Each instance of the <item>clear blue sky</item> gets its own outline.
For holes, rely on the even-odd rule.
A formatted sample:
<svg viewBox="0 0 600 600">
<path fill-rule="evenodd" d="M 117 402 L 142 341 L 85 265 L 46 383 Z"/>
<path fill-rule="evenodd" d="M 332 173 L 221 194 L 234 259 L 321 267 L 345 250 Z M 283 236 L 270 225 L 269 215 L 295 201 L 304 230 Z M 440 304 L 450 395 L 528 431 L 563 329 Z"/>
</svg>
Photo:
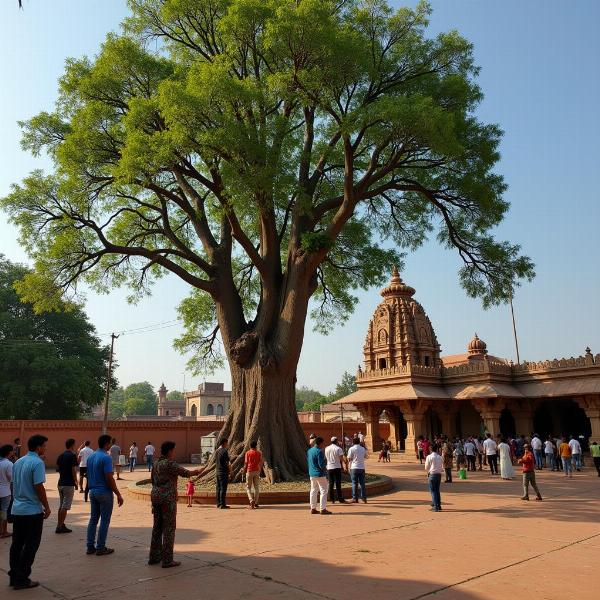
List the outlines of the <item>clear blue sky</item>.
<svg viewBox="0 0 600 600">
<path fill-rule="evenodd" d="M 434 0 L 431 33 L 455 28 L 475 44 L 476 61 L 482 68 L 479 82 L 486 96 L 479 112 L 481 119 L 499 123 L 505 132 L 499 169 L 510 186 L 506 196 L 513 206 L 498 234 L 520 243 L 537 264 L 537 279 L 519 290 L 515 302 L 522 358 L 533 360 L 582 354 L 586 345 L 600 353 L 600 290 L 598 236 L 600 221 L 599 154 L 600 39 L 597 29 L 600 18 L 600 3 L 596 0 L 506 0 L 492 3 L 481 0 Z M 20 151 L 18 122 L 52 106 L 65 57 L 94 53 L 108 31 L 116 29 L 126 10 L 125 0 L 25 0 L 25 11 L 17 11 L 17 0 L 3 0 L 0 5 L 3 34 L 0 38 L 0 195 L 34 168 L 49 165 Z M 483 311 L 478 302 L 467 299 L 457 282 L 458 257 L 431 244 L 407 257 L 403 278 L 417 289 L 416 296 L 430 316 L 444 353 L 461 353 L 475 330 L 495 355 L 515 358 L 508 308 Z M 379 300 L 378 289 L 362 293 L 354 315 L 346 326 L 325 337 L 313 333 L 308 325 L 297 381 L 325 392 L 333 388 L 345 369 L 353 372 L 360 361 L 367 323 Z M 170 347 L 178 327 L 170 327 L 150 333 L 124 336 L 117 341 L 118 377 L 123 384 L 146 379 L 157 387 L 163 379 L 169 389 L 182 389 L 185 360 Z M 88 295 L 86 310 L 99 332 L 116 331 L 174 319 L 176 305 L 186 294 L 186 286 L 172 278 L 157 285 L 153 296 L 134 307 L 127 305 L 125 290 L 106 296 Z M 16 232 L 0 217 L 0 252 L 13 260 L 27 260 L 16 241 Z M 208 379 L 230 382 L 228 373 L 218 373 Z M 201 382 L 187 374 L 186 389 Z"/>
</svg>

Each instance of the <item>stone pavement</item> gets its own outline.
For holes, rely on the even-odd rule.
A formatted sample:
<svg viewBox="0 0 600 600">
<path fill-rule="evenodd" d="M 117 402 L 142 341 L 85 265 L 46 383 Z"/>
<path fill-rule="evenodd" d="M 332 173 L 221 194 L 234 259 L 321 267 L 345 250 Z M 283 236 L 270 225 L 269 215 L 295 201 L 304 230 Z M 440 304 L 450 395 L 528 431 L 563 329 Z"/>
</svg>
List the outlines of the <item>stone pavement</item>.
<svg viewBox="0 0 600 600">
<path fill-rule="evenodd" d="M 3 600 L 19 596 L 43 600 L 50 598 L 101 600 L 127 598 L 132 600 L 183 599 L 231 600 L 238 599 L 368 599 L 503 600 L 510 598 L 562 599 L 569 597 L 585 600 L 600 595 L 600 480 L 590 467 L 570 481 L 560 474 L 543 471 L 538 478 L 545 502 L 520 502 L 520 477 L 508 483 L 481 472 L 442 488 L 443 513 L 429 513 L 429 496 L 424 475 L 419 464 L 382 464 L 370 459 L 367 470 L 393 476 L 397 491 L 357 505 L 333 505 L 331 516 L 310 515 L 305 505 L 281 505 L 253 511 L 238 506 L 223 512 L 211 507 L 179 505 L 175 558 L 183 561 L 180 568 L 167 570 L 146 565 L 151 523 L 150 505 L 125 497 L 125 506 L 114 511 L 108 543 L 117 550 L 108 558 L 84 555 L 88 505 L 78 493 L 67 523 L 75 530 L 71 535 L 55 535 L 57 474 L 47 474 L 53 513 L 46 525 L 32 576 L 44 586 L 32 591 L 16 591 L 1 587 Z M 0 566 L 6 585 L 9 541 L 0 540 Z M 141 469 L 133 475 L 125 472 L 123 486 L 148 474 Z"/>
</svg>

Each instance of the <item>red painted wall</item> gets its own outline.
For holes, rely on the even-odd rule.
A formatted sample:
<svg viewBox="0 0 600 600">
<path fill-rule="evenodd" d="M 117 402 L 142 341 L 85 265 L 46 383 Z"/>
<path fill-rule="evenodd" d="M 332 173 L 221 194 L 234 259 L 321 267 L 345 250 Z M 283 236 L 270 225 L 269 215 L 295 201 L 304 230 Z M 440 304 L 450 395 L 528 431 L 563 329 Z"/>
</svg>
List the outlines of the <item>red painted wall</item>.
<svg viewBox="0 0 600 600">
<path fill-rule="evenodd" d="M 200 452 L 200 438 L 219 428 L 219 423 L 196 421 L 168 421 L 109 421 L 108 433 L 115 437 L 124 454 L 128 453 L 131 442 L 135 441 L 141 449 L 139 459 L 148 441 L 152 441 L 157 450 L 163 441 L 170 440 L 176 443 L 176 458 L 182 462 L 189 461 L 190 455 Z M 64 449 L 64 442 L 71 437 L 75 439 L 77 446 L 89 439 L 95 449 L 102 425 L 101 421 L 79 420 L 66 421 L 50 420 L 14 421 L 0 420 L 0 445 L 13 442 L 13 438 L 20 437 L 25 453 L 27 440 L 32 434 L 42 434 L 48 437 L 46 465 L 54 465 L 54 460 Z M 327 441 L 333 436 L 341 437 L 341 423 L 301 423 L 308 439 L 310 433 L 321 436 Z M 345 434 L 350 437 L 359 431 L 365 432 L 364 423 L 345 423 Z M 380 422 L 380 434 L 383 439 L 387 439 L 389 435 L 389 424 Z"/>
</svg>

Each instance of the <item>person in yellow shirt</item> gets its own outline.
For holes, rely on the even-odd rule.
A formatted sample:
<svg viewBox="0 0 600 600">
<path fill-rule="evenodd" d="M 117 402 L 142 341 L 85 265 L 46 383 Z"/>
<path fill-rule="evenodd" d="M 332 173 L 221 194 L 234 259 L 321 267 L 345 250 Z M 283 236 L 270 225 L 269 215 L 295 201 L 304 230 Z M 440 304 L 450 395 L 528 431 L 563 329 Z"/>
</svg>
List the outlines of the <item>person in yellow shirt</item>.
<svg viewBox="0 0 600 600">
<path fill-rule="evenodd" d="M 561 459 L 563 466 L 563 470 L 566 477 L 572 478 L 572 473 L 573 469 L 572 464 L 572 456 L 571 449 L 568 443 L 566 437 L 562 437 L 562 442 L 559 448 L 559 455 Z"/>
<path fill-rule="evenodd" d="M 600 445 L 595 441 L 590 444 L 590 451 L 593 461 L 598 473 L 599 478 L 600 476 Z"/>
</svg>

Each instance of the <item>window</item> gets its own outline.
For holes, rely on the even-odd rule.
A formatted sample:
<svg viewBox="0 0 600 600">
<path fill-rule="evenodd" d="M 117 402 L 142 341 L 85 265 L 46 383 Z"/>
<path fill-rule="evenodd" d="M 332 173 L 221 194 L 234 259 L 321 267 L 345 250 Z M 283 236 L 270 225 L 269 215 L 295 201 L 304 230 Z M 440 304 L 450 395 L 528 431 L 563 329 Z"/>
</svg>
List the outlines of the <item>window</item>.
<svg viewBox="0 0 600 600">
<path fill-rule="evenodd" d="M 212 403 L 209 403 L 207 406 L 207 415 L 214 415 L 214 407 Z"/>
<path fill-rule="evenodd" d="M 170 412 L 168 409 L 166 412 L 166 416 L 170 416 Z"/>
<path fill-rule="evenodd" d="M 223 410 L 223 406 L 222 404 L 218 404 L 216 407 L 216 415 L 221 416 L 222 416 L 224 411 Z"/>
<path fill-rule="evenodd" d="M 382 369 L 386 369 L 386 359 L 384 358 L 380 358 L 379 361 L 379 369 L 384 370 Z"/>
<path fill-rule="evenodd" d="M 194 403 L 191 408 L 191 415 L 192 417 L 196 417 L 197 415 L 197 407 Z"/>
<path fill-rule="evenodd" d="M 424 358 L 424 362 L 425 366 L 430 366 L 430 358 L 429 356 L 425 356 Z"/>
</svg>

